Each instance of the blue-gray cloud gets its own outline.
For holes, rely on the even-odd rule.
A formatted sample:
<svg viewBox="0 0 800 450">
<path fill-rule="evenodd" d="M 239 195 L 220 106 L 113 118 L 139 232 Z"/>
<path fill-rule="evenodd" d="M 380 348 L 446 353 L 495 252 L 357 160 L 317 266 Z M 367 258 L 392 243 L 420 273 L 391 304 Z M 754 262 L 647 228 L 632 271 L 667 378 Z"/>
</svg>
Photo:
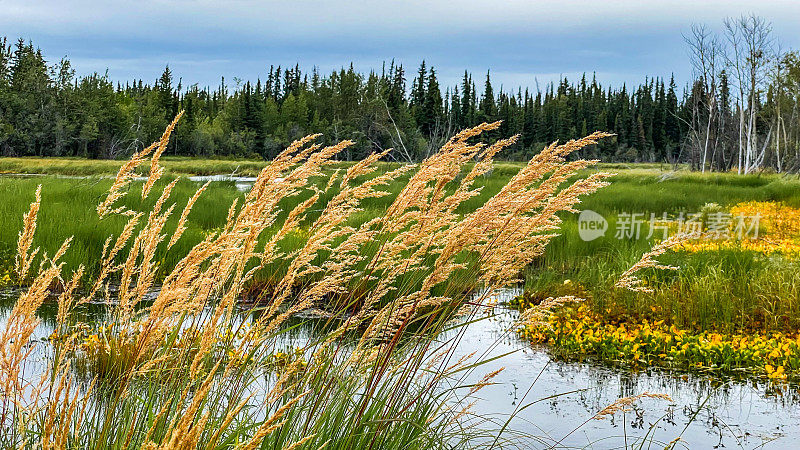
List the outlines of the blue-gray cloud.
<svg viewBox="0 0 800 450">
<path fill-rule="evenodd" d="M 35 41 L 51 60 L 68 55 L 80 73 L 108 71 L 115 80 L 138 78 L 154 80 L 167 62 L 186 84 L 216 85 L 220 75 L 250 79 L 264 75 L 269 64 L 317 66 L 325 72 L 353 61 L 359 70 L 380 69 L 381 63 L 393 58 L 405 64 L 410 78 L 422 58 L 434 65 L 445 84 L 455 84 L 465 69 L 474 72 L 480 85 L 484 71 L 491 68 L 495 82 L 509 89 L 550 82 L 562 75 L 574 77 L 583 72 L 596 72 L 600 80 L 614 83 L 642 81 L 645 76 L 668 76 L 673 72 L 681 83 L 690 76 L 681 34 L 694 22 L 705 22 L 718 27 L 724 17 L 753 12 L 773 21 L 776 34 L 790 47 L 800 42 L 800 33 L 794 23 L 800 16 L 800 2 L 792 1 L 695 1 L 677 0 L 654 2 L 628 1 L 441 1 L 265 1 L 229 0 L 224 2 L 200 0 L 147 1 L 58 1 L 0 0 L 0 29 L 12 39 L 19 36 Z"/>
</svg>

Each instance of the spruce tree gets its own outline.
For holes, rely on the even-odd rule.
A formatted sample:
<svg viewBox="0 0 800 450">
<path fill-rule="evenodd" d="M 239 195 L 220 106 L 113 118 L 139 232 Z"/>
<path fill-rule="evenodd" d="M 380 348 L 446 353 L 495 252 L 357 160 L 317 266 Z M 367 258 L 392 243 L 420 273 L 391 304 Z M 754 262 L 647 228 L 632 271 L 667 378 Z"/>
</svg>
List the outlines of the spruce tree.
<svg viewBox="0 0 800 450">
<path fill-rule="evenodd" d="M 426 97 L 425 92 L 425 87 L 427 79 L 427 71 L 424 59 L 423 60 L 418 71 L 418 74 L 414 81 L 409 106 L 415 119 L 417 126 L 422 127 L 425 122 L 423 107 L 424 107 Z"/>
<path fill-rule="evenodd" d="M 462 115 L 461 98 L 459 93 L 458 86 L 454 86 L 453 91 L 450 102 L 450 117 L 454 126 L 459 130 L 465 128 L 465 123 L 464 119 Z"/>
<path fill-rule="evenodd" d="M 678 107 L 678 99 L 676 91 L 676 86 L 673 75 L 671 77 L 669 86 L 666 97 L 666 103 L 665 107 L 666 111 L 665 120 L 665 131 L 667 142 L 670 148 L 675 148 L 679 145 L 681 137 L 680 128 L 680 123 Z"/>
<path fill-rule="evenodd" d="M 480 105 L 480 109 L 484 116 L 485 120 L 489 121 L 493 121 L 497 113 L 495 101 L 494 93 L 490 78 L 490 72 L 487 71 L 483 96 Z"/>
<path fill-rule="evenodd" d="M 432 67 L 428 76 L 428 81 L 421 116 L 422 120 L 419 124 L 424 133 L 429 135 L 436 131 L 437 125 L 441 124 L 441 119 L 443 114 L 442 109 L 442 99 L 440 90 L 436 76 L 435 71 Z"/>
<path fill-rule="evenodd" d="M 173 110 L 173 91 L 172 84 L 173 78 L 172 73 L 168 65 L 167 65 L 164 70 L 157 83 L 161 108 L 163 108 L 166 122 L 171 122 L 177 112 Z"/>
<path fill-rule="evenodd" d="M 461 106 L 462 110 L 461 114 L 462 118 L 462 122 L 458 125 L 462 128 L 473 126 L 473 120 L 474 112 L 471 107 L 473 94 L 472 89 L 472 81 L 467 71 L 465 69 L 462 85 L 462 91 Z"/>
<path fill-rule="evenodd" d="M 405 105 L 406 99 L 405 97 L 406 93 L 406 83 L 403 65 L 399 65 L 394 68 L 390 87 L 388 93 L 387 103 L 389 108 L 396 113 Z"/>
</svg>

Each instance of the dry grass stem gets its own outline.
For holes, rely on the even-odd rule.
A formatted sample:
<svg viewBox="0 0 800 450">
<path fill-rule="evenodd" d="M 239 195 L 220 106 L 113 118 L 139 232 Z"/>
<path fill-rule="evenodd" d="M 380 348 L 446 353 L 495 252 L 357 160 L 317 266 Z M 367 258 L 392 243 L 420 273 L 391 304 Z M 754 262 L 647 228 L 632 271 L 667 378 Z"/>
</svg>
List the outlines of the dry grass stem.
<svg viewBox="0 0 800 450">
<path fill-rule="evenodd" d="M 650 251 L 643 254 L 640 260 L 623 273 L 615 284 L 615 288 L 623 288 L 638 292 L 652 293 L 653 289 L 643 285 L 644 281 L 634 275 L 641 270 L 650 268 L 666 270 L 677 270 L 679 267 L 660 264 L 655 258 L 663 254 L 668 250 L 691 240 L 701 238 L 701 233 L 680 233 L 669 237 L 669 238 L 654 245 Z"/>
<path fill-rule="evenodd" d="M 403 357 L 403 333 L 436 334 L 455 312 L 464 310 L 471 289 L 484 285 L 488 292 L 513 282 L 527 265 L 540 256 L 560 226 L 559 212 L 574 212 L 581 198 L 608 184 L 608 172 L 574 177 L 595 161 L 567 161 L 568 155 L 609 135 L 597 132 L 583 139 L 547 146 L 492 196 L 477 207 L 466 207 L 483 191 L 478 182 L 491 171 L 495 155 L 517 141 L 517 136 L 487 144 L 474 141 L 485 132 L 497 130 L 501 123 L 485 123 L 458 133 L 419 165 L 405 165 L 382 172 L 379 162 L 389 151 L 375 153 L 343 170 L 330 170 L 336 156 L 354 143 L 347 141 L 323 147 L 315 134 L 294 142 L 261 170 L 250 191 L 231 204 L 224 224 L 188 249 L 172 267 L 163 267 L 163 254 L 175 249 L 208 182 L 180 206 L 172 197 L 178 179 L 165 183 L 160 158 L 180 117 L 180 113 L 157 142 L 135 153 L 121 168 L 97 210 L 98 217 L 121 216 L 119 235 L 105 240 L 93 284 L 80 296 L 80 283 L 88 267 L 64 274 L 61 260 L 72 242 L 67 239 L 50 259 L 42 252 L 38 266 L 0 331 L 0 425 L 15 423 L 12 445 L 64 448 L 91 437 L 102 446 L 162 449 L 213 447 L 240 441 L 241 448 L 325 446 L 332 441 L 309 426 L 337 399 L 331 389 L 346 380 L 356 380 L 358 395 L 347 395 L 348 419 L 361 426 L 395 427 L 386 417 L 414 406 L 418 399 L 408 397 L 418 378 L 433 386 L 472 357 L 468 355 L 451 364 L 446 348 L 427 357 L 425 346 Z M 330 309 L 346 318 L 295 359 L 283 361 L 261 394 L 253 393 L 267 366 L 276 366 L 278 338 L 290 317 L 307 308 Z M 36 312 L 56 285 L 61 287 L 53 343 L 57 356 L 40 381 L 27 380 L 23 368 L 37 344 L 32 338 L 40 322 Z M 40 185 L 19 235 L 15 269 L 20 280 L 27 279 L 39 251 L 33 247 L 41 196 Z M 88 338 L 81 334 L 94 327 L 81 321 L 76 308 L 103 294 L 107 295 L 108 320 Z M 96 385 L 109 395 L 109 404 L 95 407 L 91 395 L 78 388 L 70 367 L 88 363 Z M 141 199 L 158 194 L 152 207 L 141 210 L 120 205 L 137 177 L 137 168 L 149 163 L 149 175 L 142 184 Z M 244 325 L 240 309 L 243 293 L 267 272 L 271 278 L 253 299 L 259 311 Z M 386 385 L 394 387 L 386 397 L 409 405 L 387 404 L 379 419 L 365 418 L 368 402 Z M 377 215 L 363 219 L 366 203 L 386 197 L 389 206 Z M 665 244 L 644 257 L 637 267 L 659 267 L 651 260 L 670 245 Z M 471 388 L 468 398 L 490 383 L 500 370 L 488 374 Z M 540 313 L 566 303 L 575 298 L 545 300 Z M 145 395 L 147 406 L 139 403 L 143 385 L 160 387 Z M 355 337 L 354 351 L 341 355 L 346 342 Z M 117 415 L 124 410 L 125 423 L 117 428 Z M 466 274 L 472 279 L 465 285 L 454 282 Z M 176 208 L 183 208 L 178 220 L 169 221 Z M 448 423 L 433 416 L 426 424 Z M 393 197 L 392 186 L 403 186 Z"/>
<path fill-rule="evenodd" d="M 641 399 L 646 398 L 661 399 L 669 402 L 673 402 L 672 398 L 665 394 L 645 392 L 644 393 L 632 396 L 620 398 L 597 413 L 593 418 L 597 420 L 601 420 L 608 416 L 612 416 L 619 412 L 630 412 L 632 405 Z"/>
</svg>

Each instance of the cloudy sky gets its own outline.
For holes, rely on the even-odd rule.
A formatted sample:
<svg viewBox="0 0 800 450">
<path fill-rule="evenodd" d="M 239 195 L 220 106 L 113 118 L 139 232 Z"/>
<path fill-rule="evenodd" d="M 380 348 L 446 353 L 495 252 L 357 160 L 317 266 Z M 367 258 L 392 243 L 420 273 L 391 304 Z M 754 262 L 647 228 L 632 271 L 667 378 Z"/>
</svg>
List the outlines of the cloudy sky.
<svg viewBox="0 0 800 450">
<path fill-rule="evenodd" d="M 495 83 L 509 89 L 541 86 L 564 75 L 572 78 L 583 72 L 596 73 L 599 80 L 616 84 L 641 82 L 645 76 L 675 76 L 681 85 L 691 75 L 682 36 L 693 23 L 704 23 L 719 30 L 724 17 L 755 13 L 769 20 L 784 48 L 800 48 L 800 0 L 702 0 L 643 0 L 573 1 L 567 0 L 487 1 L 304 1 L 198 0 L 136 1 L 0 0 L 0 32 L 13 40 L 20 37 L 34 41 L 51 61 L 67 55 L 80 74 L 107 70 L 115 81 L 136 78 L 153 81 L 168 63 L 184 84 L 217 85 L 220 77 L 250 79 L 265 76 L 268 65 L 299 65 L 306 70 L 315 65 L 325 72 L 353 61 L 362 72 L 395 58 L 413 73 L 422 59 L 435 66 L 441 80 L 448 85 L 455 83 L 467 68 L 479 78 L 490 68 Z"/>
</svg>

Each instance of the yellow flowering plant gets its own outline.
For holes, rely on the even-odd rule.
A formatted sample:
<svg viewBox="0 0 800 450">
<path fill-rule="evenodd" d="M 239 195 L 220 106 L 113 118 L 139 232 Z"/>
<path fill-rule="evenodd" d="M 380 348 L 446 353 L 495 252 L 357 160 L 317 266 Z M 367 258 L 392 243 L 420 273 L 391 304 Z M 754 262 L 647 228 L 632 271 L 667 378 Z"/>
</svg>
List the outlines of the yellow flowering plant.
<svg viewBox="0 0 800 450">
<path fill-rule="evenodd" d="M 771 333 L 763 334 L 723 334 L 711 331 L 695 332 L 678 328 L 661 320 L 655 321 L 644 319 L 633 323 L 605 321 L 599 314 L 593 313 L 585 303 L 578 306 L 567 306 L 554 312 L 546 323 L 524 323 L 519 330 L 520 335 L 534 343 L 551 344 L 554 352 L 567 359 L 579 359 L 590 357 L 635 368 L 658 366 L 683 370 L 709 372 L 725 375 L 747 374 L 767 377 L 774 380 L 783 380 L 800 376 L 800 334 Z"/>
<path fill-rule="evenodd" d="M 690 252 L 711 251 L 726 249 L 737 249 L 753 251 L 765 254 L 779 253 L 791 259 L 797 259 L 800 255 L 800 209 L 791 207 L 781 202 L 765 202 L 751 201 L 737 204 L 729 208 L 729 213 L 732 220 L 727 231 L 719 235 L 717 239 L 710 239 L 706 237 L 682 244 L 682 248 Z M 746 227 L 755 227 L 746 236 L 743 231 L 735 229 L 739 224 L 736 218 L 749 218 L 750 222 Z"/>
</svg>

